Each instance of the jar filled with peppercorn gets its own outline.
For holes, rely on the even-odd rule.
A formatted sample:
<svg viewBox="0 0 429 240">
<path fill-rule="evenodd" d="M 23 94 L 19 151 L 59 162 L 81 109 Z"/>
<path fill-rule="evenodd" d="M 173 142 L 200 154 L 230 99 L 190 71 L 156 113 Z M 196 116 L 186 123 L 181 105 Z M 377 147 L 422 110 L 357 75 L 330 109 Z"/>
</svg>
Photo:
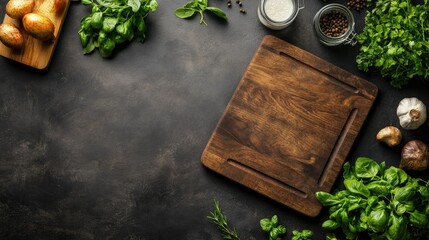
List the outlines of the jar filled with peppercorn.
<svg viewBox="0 0 429 240">
<path fill-rule="evenodd" d="M 334 46 L 342 44 L 349 44 L 353 46 L 357 43 L 356 38 L 355 40 L 356 33 L 354 29 L 355 23 L 353 15 L 349 9 L 345 6 L 337 3 L 333 3 L 325 6 L 318 11 L 315 16 L 313 21 L 315 32 L 319 39 L 322 43 L 328 46 Z"/>
<path fill-rule="evenodd" d="M 265 26 L 271 29 L 276 30 L 280 30 L 285 28 L 293 22 L 297 16 L 299 11 L 304 8 L 304 0 L 261 0 L 257 10 L 258 17 L 261 23 Z"/>
</svg>

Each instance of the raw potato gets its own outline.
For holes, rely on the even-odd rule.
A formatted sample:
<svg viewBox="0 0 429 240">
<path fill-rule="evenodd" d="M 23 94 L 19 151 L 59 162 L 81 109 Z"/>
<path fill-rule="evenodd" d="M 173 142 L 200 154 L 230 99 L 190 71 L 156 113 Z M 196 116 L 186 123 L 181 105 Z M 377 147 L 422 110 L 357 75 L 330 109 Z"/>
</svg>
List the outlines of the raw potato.
<svg viewBox="0 0 429 240">
<path fill-rule="evenodd" d="M 32 12 L 35 2 L 34 0 L 11 0 L 7 3 L 6 8 L 6 14 L 12 18 L 16 19 L 20 19 L 25 15 Z"/>
<path fill-rule="evenodd" d="M 24 28 L 31 36 L 35 38 L 43 41 L 52 40 L 54 37 L 55 26 L 50 19 L 42 15 L 34 13 L 28 13 L 30 14 L 26 14 L 23 18 L 22 21 Z"/>
<path fill-rule="evenodd" d="M 15 25 L 7 23 L 2 23 L 4 24 L 0 24 L 0 41 L 6 46 L 13 49 L 18 49 L 22 48 L 24 44 L 24 40 L 23 36 L 20 31 Z"/>
</svg>

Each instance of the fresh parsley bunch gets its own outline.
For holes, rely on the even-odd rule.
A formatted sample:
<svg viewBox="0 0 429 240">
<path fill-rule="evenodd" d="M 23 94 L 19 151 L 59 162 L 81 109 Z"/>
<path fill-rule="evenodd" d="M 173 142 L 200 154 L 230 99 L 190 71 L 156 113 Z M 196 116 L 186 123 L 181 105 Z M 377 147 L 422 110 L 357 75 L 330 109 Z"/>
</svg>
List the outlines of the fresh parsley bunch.
<svg viewBox="0 0 429 240">
<path fill-rule="evenodd" d="M 377 0 L 373 9 L 367 12 L 365 19 L 365 26 L 362 33 L 356 37 L 361 45 L 360 51 L 356 60 L 359 69 L 367 72 L 371 68 L 378 69 L 383 77 L 388 77 L 392 86 L 399 88 L 407 84 L 409 80 L 417 77 L 429 79 L 429 0 L 424 0 L 424 4 L 413 5 L 410 0 L 394 0 L 390 1 L 382 0 Z"/>
<path fill-rule="evenodd" d="M 98 48 L 99 52 L 102 57 L 109 57 L 113 52 L 116 46 L 127 41 L 131 41 L 137 37 L 142 43 L 145 38 L 146 25 L 145 24 L 145 19 L 148 13 L 157 9 L 158 5 L 157 0 L 82 0 L 83 5 L 93 6 L 91 14 L 82 18 L 80 23 L 81 25 L 79 32 L 80 40 L 85 54 L 89 54 Z"/>
</svg>

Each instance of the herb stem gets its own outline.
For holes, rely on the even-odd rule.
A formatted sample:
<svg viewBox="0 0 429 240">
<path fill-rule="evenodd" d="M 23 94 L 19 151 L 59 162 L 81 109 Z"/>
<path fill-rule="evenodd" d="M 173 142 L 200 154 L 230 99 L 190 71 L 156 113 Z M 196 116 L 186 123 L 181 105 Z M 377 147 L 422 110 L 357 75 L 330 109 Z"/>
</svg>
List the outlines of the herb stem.
<svg viewBox="0 0 429 240">
<path fill-rule="evenodd" d="M 240 240 L 236 231 L 235 228 L 233 228 L 229 227 L 227 218 L 225 214 L 222 211 L 219 206 L 219 202 L 215 200 L 214 201 L 214 211 L 210 212 L 210 216 L 207 217 L 212 220 L 217 226 L 218 228 L 221 232 L 224 239 L 233 240 Z"/>
</svg>

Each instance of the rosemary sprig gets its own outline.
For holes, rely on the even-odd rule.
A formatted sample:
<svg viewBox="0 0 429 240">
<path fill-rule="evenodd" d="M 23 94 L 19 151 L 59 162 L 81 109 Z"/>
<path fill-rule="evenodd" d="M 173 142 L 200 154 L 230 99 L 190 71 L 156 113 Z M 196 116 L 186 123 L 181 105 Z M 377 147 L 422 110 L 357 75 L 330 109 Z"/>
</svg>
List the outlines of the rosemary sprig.
<svg viewBox="0 0 429 240">
<path fill-rule="evenodd" d="M 227 216 L 223 213 L 219 206 L 219 202 L 215 200 L 214 201 L 214 211 L 210 212 L 210 216 L 206 216 L 210 219 L 216 224 L 218 228 L 221 232 L 224 239 L 233 240 L 240 240 L 237 233 L 235 229 L 228 226 Z"/>
</svg>

